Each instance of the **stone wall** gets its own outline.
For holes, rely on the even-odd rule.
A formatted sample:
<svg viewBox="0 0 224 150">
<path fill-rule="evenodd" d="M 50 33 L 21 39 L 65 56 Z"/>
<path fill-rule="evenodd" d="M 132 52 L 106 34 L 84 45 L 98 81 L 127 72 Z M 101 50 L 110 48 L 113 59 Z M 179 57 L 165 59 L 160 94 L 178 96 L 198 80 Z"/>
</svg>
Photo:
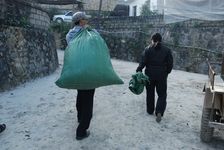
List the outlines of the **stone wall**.
<svg viewBox="0 0 224 150">
<path fill-rule="evenodd" d="M 87 10 L 99 10 L 99 8 L 100 0 L 82 0 L 83 3 L 84 1 L 84 9 Z M 105 11 L 109 11 L 113 10 L 116 4 L 117 4 L 117 0 L 103 0 L 102 2 L 102 6 L 101 10 Z"/>
<path fill-rule="evenodd" d="M 25 28 L 32 27 L 39 28 L 48 30 L 50 23 L 50 19 L 47 12 L 39 7 L 36 7 L 36 6 L 26 2 L 17 0 L 0 0 L 0 6 L 1 10 L 0 19 L 0 24 L 2 24 L 14 26 L 27 27 Z"/>
<path fill-rule="evenodd" d="M 26 29 L 18 27 L 0 26 L 0 91 L 8 89 L 32 79 L 50 74 L 56 69 L 58 65 L 58 61 L 55 44 L 54 37 L 50 34 L 41 30 L 33 29 Z"/>
<path fill-rule="evenodd" d="M 172 24 L 171 24 L 164 26 L 162 32 L 166 41 L 166 42 L 171 43 L 175 45 L 183 45 L 195 47 L 199 47 L 205 49 L 216 52 L 222 52 L 224 49 L 224 44 L 223 46 L 224 40 L 223 34 L 224 32 L 224 21 L 206 21 L 194 20 L 190 20 L 188 21 Z"/>
<path fill-rule="evenodd" d="M 174 45 L 170 45 L 168 44 L 167 46 L 172 49 L 174 58 L 174 68 L 178 70 L 181 70 L 191 72 L 206 74 L 208 74 L 208 68 L 207 59 L 212 65 L 214 70 L 218 73 L 222 72 L 221 71 L 221 64 L 220 64 L 222 61 L 222 53 L 211 51 L 205 49 L 189 47 L 179 46 Z"/>
<path fill-rule="evenodd" d="M 90 20 L 90 24 L 96 28 L 99 23 L 99 25 L 98 29 L 110 31 L 139 31 L 145 28 L 152 27 L 155 25 L 158 27 L 159 27 L 162 25 L 164 25 L 163 16 L 164 15 L 154 15 L 150 16 L 143 16 L 123 17 L 125 16 L 117 17 L 113 17 L 103 18 L 97 19 L 97 18 Z"/>
<path fill-rule="evenodd" d="M 165 25 L 161 16 L 152 16 L 150 17 L 136 17 L 106 18 L 99 20 L 92 20 L 90 23 L 96 28 L 98 27 L 97 23 L 99 23 L 99 27 L 98 30 L 104 38 L 107 43 L 109 48 L 111 52 L 111 56 L 120 59 L 131 61 L 138 61 L 141 53 L 144 49 L 144 47 L 148 45 L 150 41 L 150 37 L 155 33 L 158 32 L 162 34 L 164 43 L 173 50 L 174 58 L 174 68 L 187 71 L 207 74 L 207 66 L 206 61 L 207 59 L 212 62 L 221 62 L 222 52 L 224 49 L 224 37 L 222 36 L 224 32 L 224 21 L 217 21 L 213 22 L 196 20 L 191 20 L 183 22 Z M 220 66 L 216 66 L 218 72 L 220 70 Z"/>
<path fill-rule="evenodd" d="M 33 6 L 32 7 L 33 3 L 29 3 L 19 0 L 0 0 L 0 25 L 1 23 L 0 30 L 0 91 L 8 90 L 20 84 L 35 78 L 44 76 L 49 74 L 53 72 L 58 66 L 58 61 L 56 49 L 55 42 L 53 35 L 49 30 L 50 19 L 47 13 L 43 10 L 37 7 Z"/>
</svg>

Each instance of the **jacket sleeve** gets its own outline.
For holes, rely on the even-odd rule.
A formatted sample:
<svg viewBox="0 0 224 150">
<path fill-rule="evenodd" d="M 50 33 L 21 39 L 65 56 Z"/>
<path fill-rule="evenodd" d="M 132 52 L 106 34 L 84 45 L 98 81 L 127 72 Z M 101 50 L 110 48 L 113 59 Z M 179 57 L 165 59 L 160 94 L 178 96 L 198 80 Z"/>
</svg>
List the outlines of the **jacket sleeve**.
<svg viewBox="0 0 224 150">
<path fill-rule="evenodd" d="M 76 35 L 83 29 L 80 27 L 73 27 L 75 28 L 68 30 L 70 31 L 66 34 L 66 38 L 67 44 L 70 44 L 68 43 L 76 37 Z"/>
<path fill-rule="evenodd" d="M 66 35 L 66 41 L 68 45 L 69 43 L 73 37 L 72 38 L 71 29 Z"/>
<path fill-rule="evenodd" d="M 172 70 L 173 66 L 173 58 L 172 53 L 170 49 L 168 49 L 167 62 L 167 71 L 168 75 Z"/>
<path fill-rule="evenodd" d="M 146 65 L 146 49 L 142 52 L 141 57 L 139 64 L 139 65 L 136 70 L 136 72 L 140 72 L 138 71 L 142 72 L 142 70 Z"/>
</svg>

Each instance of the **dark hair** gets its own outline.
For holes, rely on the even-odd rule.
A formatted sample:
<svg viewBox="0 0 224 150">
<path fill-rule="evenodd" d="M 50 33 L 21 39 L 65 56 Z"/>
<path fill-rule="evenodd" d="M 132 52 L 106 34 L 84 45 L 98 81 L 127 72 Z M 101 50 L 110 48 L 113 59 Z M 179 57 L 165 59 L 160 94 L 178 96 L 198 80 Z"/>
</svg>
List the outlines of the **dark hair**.
<svg viewBox="0 0 224 150">
<path fill-rule="evenodd" d="M 77 22 L 72 21 L 71 28 L 73 28 L 75 26 L 79 25 L 80 21 L 75 21 Z"/>
<path fill-rule="evenodd" d="M 78 25 L 79 25 L 80 21 L 78 21 L 73 24 Z"/>
<path fill-rule="evenodd" d="M 155 33 L 152 37 L 151 40 L 152 38 L 153 42 L 162 42 L 162 37 L 159 33 Z"/>
</svg>

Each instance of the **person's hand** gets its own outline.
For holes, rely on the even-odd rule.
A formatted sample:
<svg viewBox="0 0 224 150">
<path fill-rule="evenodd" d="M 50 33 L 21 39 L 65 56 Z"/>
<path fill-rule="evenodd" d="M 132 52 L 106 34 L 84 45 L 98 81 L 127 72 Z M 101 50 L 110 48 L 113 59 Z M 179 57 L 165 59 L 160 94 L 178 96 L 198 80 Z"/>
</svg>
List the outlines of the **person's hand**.
<svg viewBox="0 0 224 150">
<path fill-rule="evenodd" d="M 136 70 L 136 74 L 138 72 L 142 72 L 142 70 L 138 68 Z"/>
</svg>

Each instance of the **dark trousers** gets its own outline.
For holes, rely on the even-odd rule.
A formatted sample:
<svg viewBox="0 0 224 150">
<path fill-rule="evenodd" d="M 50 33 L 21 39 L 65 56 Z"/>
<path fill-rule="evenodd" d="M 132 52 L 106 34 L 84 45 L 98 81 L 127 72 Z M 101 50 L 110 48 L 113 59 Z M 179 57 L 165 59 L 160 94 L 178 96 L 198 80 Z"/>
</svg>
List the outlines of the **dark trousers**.
<svg viewBox="0 0 224 150">
<path fill-rule="evenodd" d="M 77 111 L 77 115 L 79 123 L 79 124 L 76 131 L 76 135 L 78 136 L 82 136 L 86 134 L 86 131 L 89 127 L 92 116 L 93 110 L 93 101 L 94 97 L 95 89 L 90 89 L 92 90 L 78 90 L 76 105 Z"/>
<path fill-rule="evenodd" d="M 147 111 L 149 114 L 153 114 L 154 110 L 155 110 L 155 114 L 160 113 L 163 115 L 166 108 L 167 102 L 166 103 L 167 93 L 167 78 L 163 78 L 159 80 L 150 80 L 150 84 L 147 84 L 146 87 L 146 91 L 147 91 L 146 95 Z M 155 88 L 158 96 L 158 97 L 156 105 L 156 108 L 155 105 Z"/>
</svg>

